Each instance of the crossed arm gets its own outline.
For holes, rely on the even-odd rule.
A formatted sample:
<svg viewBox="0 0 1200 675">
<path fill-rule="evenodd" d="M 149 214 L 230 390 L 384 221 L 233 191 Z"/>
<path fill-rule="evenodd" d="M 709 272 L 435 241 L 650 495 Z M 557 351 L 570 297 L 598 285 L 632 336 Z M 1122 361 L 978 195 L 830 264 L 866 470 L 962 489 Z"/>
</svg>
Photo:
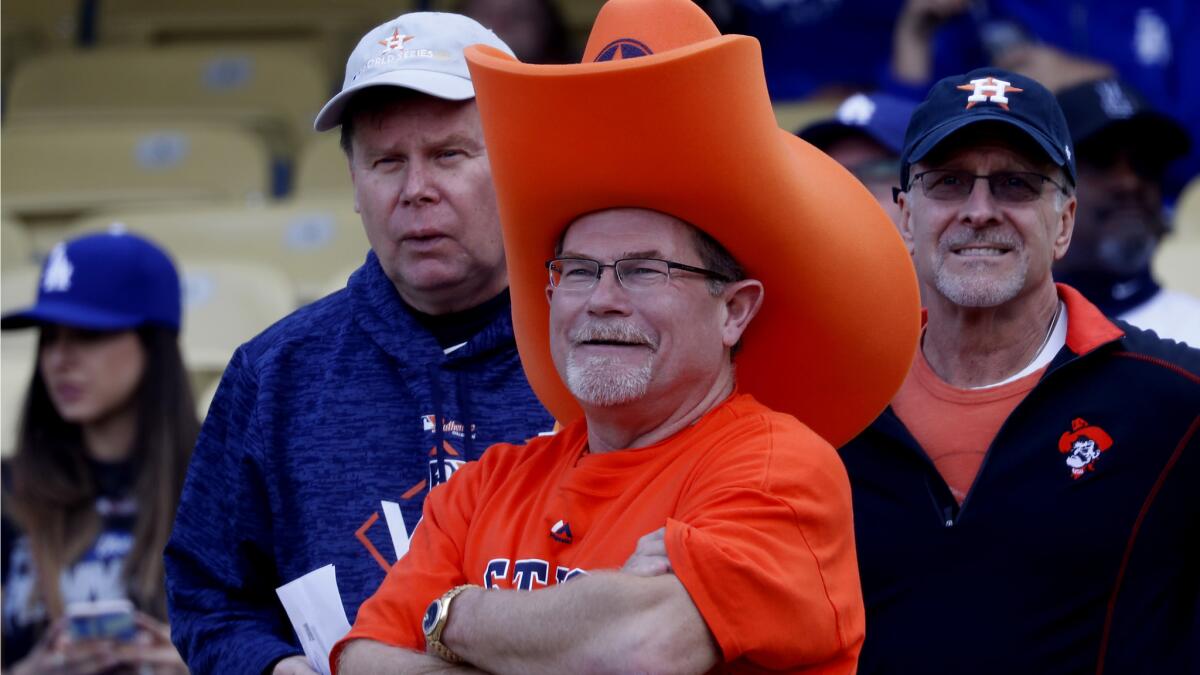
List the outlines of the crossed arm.
<svg viewBox="0 0 1200 675">
<path fill-rule="evenodd" d="M 473 666 L 452 666 L 438 658 L 367 640 L 356 640 L 345 647 L 338 671 L 345 675 L 380 675 L 398 673 L 470 673 L 483 671 L 501 673 L 705 672 L 720 660 L 720 652 L 708 628 L 681 582 L 672 574 L 665 550 L 664 529 L 642 537 L 635 551 L 619 572 L 589 574 L 553 588 L 533 592 L 468 589 L 455 598 L 442 642 Z"/>
</svg>

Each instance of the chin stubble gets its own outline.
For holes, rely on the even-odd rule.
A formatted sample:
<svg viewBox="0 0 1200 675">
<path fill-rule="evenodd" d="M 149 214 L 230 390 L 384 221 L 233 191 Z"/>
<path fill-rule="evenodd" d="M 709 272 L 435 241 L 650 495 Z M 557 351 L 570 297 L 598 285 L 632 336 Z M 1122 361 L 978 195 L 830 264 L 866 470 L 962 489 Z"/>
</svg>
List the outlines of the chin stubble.
<svg viewBox="0 0 1200 675">
<path fill-rule="evenodd" d="M 633 367 L 623 363 L 615 357 L 599 356 L 578 357 L 573 347 L 567 355 L 566 368 L 566 384 L 573 395 L 582 403 L 595 406 L 608 407 L 629 403 L 640 399 L 646 395 L 652 373 L 653 355 L 658 349 L 657 337 L 627 322 L 591 322 L 574 331 L 570 335 L 572 345 L 593 341 L 615 342 L 646 345 L 650 352 L 642 365 Z"/>
</svg>

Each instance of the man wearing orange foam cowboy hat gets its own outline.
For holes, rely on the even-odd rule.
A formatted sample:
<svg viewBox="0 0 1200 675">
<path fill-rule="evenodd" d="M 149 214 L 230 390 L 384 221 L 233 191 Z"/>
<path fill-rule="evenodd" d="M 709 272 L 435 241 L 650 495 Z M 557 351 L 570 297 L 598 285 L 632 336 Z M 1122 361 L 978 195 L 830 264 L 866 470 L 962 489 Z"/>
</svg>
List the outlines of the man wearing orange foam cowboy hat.
<svg viewBox="0 0 1200 675">
<path fill-rule="evenodd" d="M 848 440 L 882 410 L 910 364 L 920 323 L 914 275 L 894 227 L 863 186 L 830 158 L 775 125 L 756 44 L 751 38 L 720 35 L 708 18 L 689 0 L 614 0 L 601 9 L 582 64 L 533 67 L 478 45 L 468 50 L 501 210 L 519 350 L 532 387 L 566 428 L 523 446 L 495 446 L 446 487 L 432 492 L 408 554 L 397 563 L 330 657 L 340 673 L 421 672 L 472 668 L 492 672 L 705 672 L 710 670 L 851 673 L 865 631 L 853 542 L 849 484 L 832 446 Z"/>
</svg>

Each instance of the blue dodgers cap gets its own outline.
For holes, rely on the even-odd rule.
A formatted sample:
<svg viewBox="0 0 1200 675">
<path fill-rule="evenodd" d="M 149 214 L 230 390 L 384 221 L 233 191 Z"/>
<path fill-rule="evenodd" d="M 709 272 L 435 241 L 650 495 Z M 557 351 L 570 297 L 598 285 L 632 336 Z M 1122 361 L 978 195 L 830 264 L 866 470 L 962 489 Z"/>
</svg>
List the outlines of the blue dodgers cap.
<svg viewBox="0 0 1200 675">
<path fill-rule="evenodd" d="M 800 130 L 796 135 L 824 151 L 837 140 L 853 134 L 864 134 L 898 156 L 904 149 L 905 132 L 917 103 L 911 100 L 881 93 L 857 93 L 844 100 L 837 109 L 833 118 L 818 121 Z"/>
<path fill-rule="evenodd" d="M 1015 73 L 995 68 L 980 68 L 963 75 L 947 77 L 934 85 L 925 100 L 916 109 L 908 126 L 901 162 L 901 187 L 908 189 L 910 166 L 919 161 L 954 133 L 972 124 L 983 122 L 999 122 L 1012 125 L 1033 139 L 1052 162 L 1063 169 L 1072 184 L 1076 182 L 1075 162 L 1070 133 L 1063 113 L 1054 95 L 1037 81 Z"/>
<path fill-rule="evenodd" d="M 181 288 L 178 274 L 168 255 L 156 245 L 135 235 L 116 231 L 109 233 L 88 235 L 57 244 L 47 258 L 40 277 L 36 305 L 0 317 L 0 328 L 7 330 L 51 323 L 93 330 L 118 330 L 135 328 L 147 324 L 157 324 L 179 331 L 181 322 Z"/>
</svg>

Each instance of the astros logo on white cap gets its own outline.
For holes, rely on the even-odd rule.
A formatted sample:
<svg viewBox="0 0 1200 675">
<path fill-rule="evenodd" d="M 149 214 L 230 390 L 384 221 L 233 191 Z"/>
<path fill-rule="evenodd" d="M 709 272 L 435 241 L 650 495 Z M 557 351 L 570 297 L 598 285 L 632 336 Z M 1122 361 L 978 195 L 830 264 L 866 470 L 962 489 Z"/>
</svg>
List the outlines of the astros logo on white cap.
<svg viewBox="0 0 1200 675">
<path fill-rule="evenodd" d="M 966 109 L 970 109 L 978 103 L 991 101 L 1004 110 L 1009 110 L 1008 104 L 1009 100 L 1005 94 L 1023 92 L 1021 88 L 1012 87 L 1010 82 L 990 77 L 972 80 L 968 84 L 960 85 L 955 89 L 974 92 L 967 99 Z"/>
<path fill-rule="evenodd" d="M 413 39 L 416 36 L 401 34 L 397 27 L 393 32 L 392 36 L 386 39 L 377 41 L 379 44 L 387 48 L 389 51 L 401 48 L 404 44 Z"/>
</svg>

